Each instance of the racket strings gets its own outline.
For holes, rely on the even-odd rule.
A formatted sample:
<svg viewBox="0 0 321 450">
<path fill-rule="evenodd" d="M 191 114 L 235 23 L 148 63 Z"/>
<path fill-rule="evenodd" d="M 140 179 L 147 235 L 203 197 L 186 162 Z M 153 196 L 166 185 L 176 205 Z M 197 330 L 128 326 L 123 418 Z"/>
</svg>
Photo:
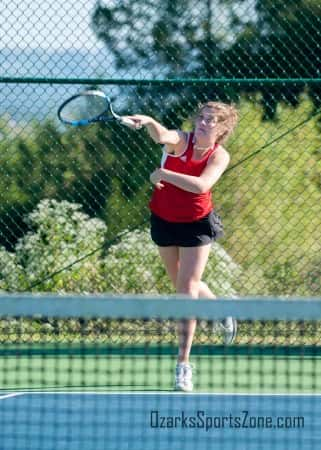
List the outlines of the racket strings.
<svg viewBox="0 0 321 450">
<path fill-rule="evenodd" d="M 76 121 L 93 120 L 103 115 L 106 116 L 112 116 L 105 98 L 99 96 L 93 95 L 79 95 L 71 99 L 61 108 L 60 115 L 62 120 L 70 122 Z"/>
</svg>

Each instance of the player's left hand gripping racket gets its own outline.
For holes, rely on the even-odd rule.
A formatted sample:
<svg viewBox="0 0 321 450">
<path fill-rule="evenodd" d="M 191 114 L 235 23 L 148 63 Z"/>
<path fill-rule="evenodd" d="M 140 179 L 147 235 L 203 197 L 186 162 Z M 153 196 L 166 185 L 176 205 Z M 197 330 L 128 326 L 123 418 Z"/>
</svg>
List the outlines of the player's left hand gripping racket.
<svg viewBox="0 0 321 450">
<path fill-rule="evenodd" d="M 126 117 L 120 116 L 113 111 L 112 105 L 110 100 L 104 92 L 97 90 L 86 90 L 71 97 L 62 103 L 57 112 L 59 120 L 65 124 L 76 126 L 84 126 L 92 123 L 99 122 L 117 121 L 122 124 L 132 128 L 136 128 L 134 121 Z"/>
</svg>

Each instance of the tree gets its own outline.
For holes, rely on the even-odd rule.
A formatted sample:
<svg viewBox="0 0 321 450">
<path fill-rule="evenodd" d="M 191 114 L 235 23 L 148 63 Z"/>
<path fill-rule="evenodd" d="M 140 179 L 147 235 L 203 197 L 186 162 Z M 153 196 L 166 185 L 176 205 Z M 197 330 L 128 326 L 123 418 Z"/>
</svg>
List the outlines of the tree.
<svg viewBox="0 0 321 450">
<path fill-rule="evenodd" d="M 139 69 L 153 78 L 164 79 L 180 77 L 204 77 L 219 76 L 219 58 L 222 38 L 216 36 L 212 29 L 212 2 L 202 0 L 197 3 L 197 9 L 194 1 L 177 0 L 133 2 L 124 0 L 112 5 L 106 5 L 98 0 L 92 18 L 92 26 L 98 37 L 106 44 L 113 54 L 115 62 L 117 68 L 131 71 Z M 148 87 L 138 86 L 134 93 L 130 91 L 134 100 L 130 106 L 135 105 L 136 109 L 143 107 L 145 111 L 156 114 L 160 109 L 160 104 L 162 111 L 161 118 L 165 123 L 178 125 L 183 117 L 192 110 L 199 101 L 208 97 L 227 98 L 232 96 L 232 92 L 227 92 L 218 87 L 196 87 L 174 86 Z"/>
<path fill-rule="evenodd" d="M 320 78 L 320 67 L 321 59 L 320 54 L 321 36 L 319 32 L 321 21 L 321 12 L 319 2 L 315 0 L 292 0 L 285 2 L 281 0 L 257 0 L 255 6 L 255 13 L 249 21 L 242 21 L 240 17 L 235 17 L 233 26 L 234 30 L 239 29 L 234 43 L 222 56 L 223 65 L 226 69 L 226 75 L 235 76 L 235 68 L 231 67 L 230 62 L 237 57 L 237 70 L 240 76 L 252 78 Z M 260 87 L 265 118 L 275 118 L 278 103 L 285 102 L 293 106 L 297 106 L 299 102 L 299 96 L 307 87 L 302 83 Z M 317 109 L 321 106 L 321 91 L 318 84 L 311 84 L 307 90 Z"/>
<path fill-rule="evenodd" d="M 0 244 L 12 249 L 18 238 L 24 235 L 29 228 L 24 219 L 44 197 L 82 203 L 85 213 L 103 216 L 108 198 L 111 194 L 111 187 L 114 174 L 115 157 L 109 147 L 111 128 L 100 126 L 85 127 L 76 131 L 71 128 L 62 133 L 51 121 L 40 124 L 36 123 L 22 130 L 8 130 L 4 123 L 0 123 L 3 138 L 0 144 Z"/>
<path fill-rule="evenodd" d="M 135 69 L 136 73 L 143 69 L 151 77 L 168 79 L 176 77 L 193 78 L 320 78 L 320 59 L 321 35 L 318 31 L 321 24 L 321 12 L 318 0 L 258 0 L 253 4 L 245 0 L 198 0 L 169 0 L 137 1 L 123 0 L 106 4 L 99 0 L 96 4 L 92 18 L 92 26 L 97 35 L 108 47 L 113 55 L 118 68 Z M 145 111 L 149 108 L 151 112 L 158 111 L 160 102 L 164 111 L 162 118 L 165 122 L 177 124 L 181 117 L 191 112 L 195 107 L 196 102 L 209 98 L 236 100 L 242 92 L 261 92 L 263 99 L 264 118 L 275 118 L 277 104 L 282 101 L 296 106 L 305 86 L 301 84 L 265 85 L 187 86 L 172 86 L 150 89 L 138 87 L 135 100 L 136 106 L 140 99 Z M 317 108 L 321 105 L 321 90 L 317 85 L 313 85 L 307 90 Z"/>
</svg>

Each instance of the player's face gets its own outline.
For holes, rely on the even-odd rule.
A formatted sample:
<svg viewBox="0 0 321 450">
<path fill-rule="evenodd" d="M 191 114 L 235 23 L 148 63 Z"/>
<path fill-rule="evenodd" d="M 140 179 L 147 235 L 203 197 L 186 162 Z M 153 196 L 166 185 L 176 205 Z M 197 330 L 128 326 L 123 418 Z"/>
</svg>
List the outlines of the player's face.
<svg viewBox="0 0 321 450">
<path fill-rule="evenodd" d="M 195 133 L 196 137 L 203 138 L 211 136 L 215 128 L 217 121 L 214 112 L 211 108 L 205 108 L 201 110 L 199 114 L 196 118 L 195 127 Z"/>
</svg>

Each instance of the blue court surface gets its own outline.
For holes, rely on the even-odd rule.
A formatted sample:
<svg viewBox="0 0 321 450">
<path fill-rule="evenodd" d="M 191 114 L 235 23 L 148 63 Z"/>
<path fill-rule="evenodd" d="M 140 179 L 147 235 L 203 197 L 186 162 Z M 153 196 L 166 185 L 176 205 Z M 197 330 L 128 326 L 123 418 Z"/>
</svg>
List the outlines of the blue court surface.
<svg viewBox="0 0 321 450">
<path fill-rule="evenodd" d="M 180 449 L 189 450 L 217 449 L 226 450 L 319 449 L 321 440 L 321 396 L 313 395 L 179 394 L 143 393 L 108 393 L 20 392 L 18 393 L 3 393 L 0 397 L 0 423 L 1 435 L 0 450 L 157 450 Z"/>
</svg>

